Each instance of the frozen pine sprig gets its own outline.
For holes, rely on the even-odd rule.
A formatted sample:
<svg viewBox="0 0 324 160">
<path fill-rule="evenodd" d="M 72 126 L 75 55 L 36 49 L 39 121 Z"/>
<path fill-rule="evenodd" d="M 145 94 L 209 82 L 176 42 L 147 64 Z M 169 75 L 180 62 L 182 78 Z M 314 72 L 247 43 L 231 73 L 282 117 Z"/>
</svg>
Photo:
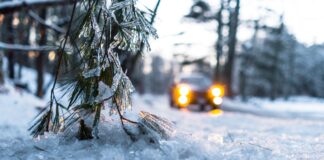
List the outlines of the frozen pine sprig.
<svg viewBox="0 0 324 160">
<path fill-rule="evenodd" d="M 81 120 L 92 119 L 90 126 L 92 129 L 93 137 L 97 137 L 98 131 L 98 127 L 103 109 L 107 108 L 111 114 L 119 114 L 124 121 L 123 113 L 132 106 L 130 96 L 134 89 L 133 85 L 125 73 L 122 69 L 119 59 L 119 54 L 131 54 L 143 49 L 143 47 L 149 49 L 149 45 L 148 40 L 150 36 L 157 37 L 156 31 L 150 24 L 145 16 L 143 11 L 136 7 L 135 0 L 83 0 L 76 4 L 72 15 L 76 14 L 75 18 L 71 17 L 70 26 L 67 35 L 61 48 L 61 52 L 57 75 L 59 79 L 58 83 L 62 88 L 66 92 L 64 96 L 69 96 L 68 104 L 63 105 L 60 100 L 56 97 L 54 91 L 51 95 L 51 100 L 47 109 L 39 115 L 34 124 L 30 129 L 32 134 L 37 137 L 45 132 L 51 131 L 56 133 L 73 125 L 78 125 Z M 66 41 L 73 49 L 73 54 L 66 54 L 64 51 Z M 83 126 L 79 132 L 82 133 L 82 128 L 88 128 Z M 64 68 L 64 72 L 59 69 Z M 53 87 L 55 87 L 56 81 Z"/>
<path fill-rule="evenodd" d="M 154 132 L 151 134 L 156 134 L 159 136 L 156 136 L 164 139 L 167 139 L 173 136 L 175 132 L 174 128 L 172 123 L 165 119 L 156 115 L 143 111 L 141 111 L 139 115 L 140 115 L 140 125 L 143 129 L 148 131 L 149 132 Z"/>
<path fill-rule="evenodd" d="M 131 82 L 127 76 L 126 77 L 125 73 L 122 73 L 121 76 L 120 81 L 117 86 L 118 86 L 116 91 L 115 93 L 116 97 L 115 98 L 115 102 L 119 108 L 122 115 L 126 110 L 131 108 L 131 101 L 130 94 L 135 90 Z M 116 112 L 112 110 L 112 114 L 114 112 Z"/>
<path fill-rule="evenodd" d="M 127 50 L 133 52 L 140 50 L 141 42 L 149 49 L 148 37 L 150 35 L 156 38 L 158 37 L 155 29 L 151 25 L 144 15 L 142 11 L 135 7 L 134 1 L 122 1 L 120 2 L 114 3 L 108 8 L 104 10 L 107 14 L 111 16 L 116 24 L 118 25 L 121 30 L 114 36 L 114 40 L 111 47 L 116 48 L 123 50 Z M 123 16 L 119 19 L 117 18 L 116 13 L 120 13 L 120 11 Z"/>
</svg>

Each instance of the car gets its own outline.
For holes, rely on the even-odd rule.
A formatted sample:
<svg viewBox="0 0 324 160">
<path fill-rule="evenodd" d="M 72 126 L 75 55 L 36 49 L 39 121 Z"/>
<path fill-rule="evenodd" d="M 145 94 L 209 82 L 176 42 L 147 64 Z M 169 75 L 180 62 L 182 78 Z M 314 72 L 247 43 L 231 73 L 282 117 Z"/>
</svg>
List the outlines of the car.
<svg viewBox="0 0 324 160">
<path fill-rule="evenodd" d="M 169 94 L 170 106 L 173 108 L 184 108 L 190 105 L 199 105 L 200 110 L 205 110 L 208 105 L 215 109 L 219 108 L 223 101 L 224 92 L 224 88 L 222 85 L 213 83 L 209 78 L 201 74 L 189 74 L 185 75 L 181 75 L 175 80 L 170 89 Z"/>
</svg>

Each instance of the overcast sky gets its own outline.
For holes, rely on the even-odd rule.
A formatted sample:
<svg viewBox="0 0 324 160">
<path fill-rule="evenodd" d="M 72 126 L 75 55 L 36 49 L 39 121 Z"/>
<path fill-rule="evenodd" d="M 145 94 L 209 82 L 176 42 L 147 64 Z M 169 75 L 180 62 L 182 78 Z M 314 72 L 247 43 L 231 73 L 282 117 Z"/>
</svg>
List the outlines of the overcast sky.
<svg viewBox="0 0 324 160">
<path fill-rule="evenodd" d="M 161 4 L 159 9 L 157 18 L 154 25 L 157 29 L 160 37 L 158 40 L 152 41 L 152 52 L 159 52 L 163 54 L 167 57 L 171 57 L 172 54 L 185 52 L 191 55 L 204 55 L 214 53 L 213 46 L 216 40 L 216 36 L 215 32 L 216 28 L 216 22 L 212 22 L 207 24 L 201 24 L 187 23 L 183 18 L 184 15 L 188 13 L 192 4 L 192 0 L 161 0 Z M 280 14 L 284 14 L 284 20 L 290 32 L 294 34 L 299 41 L 309 45 L 313 43 L 324 43 L 324 0 L 241 0 L 240 20 L 244 20 L 257 18 L 262 15 L 263 8 L 271 8 L 275 13 L 269 15 L 269 19 L 275 22 Z M 238 36 L 239 40 L 243 40 L 248 39 L 251 35 L 251 33 L 245 29 L 244 25 L 241 25 L 240 27 Z M 174 47 L 174 43 L 193 43 L 193 44 L 189 51 L 185 44 Z M 154 7 L 155 0 L 150 0 L 148 1 L 142 1 L 143 4 L 149 5 L 150 8 Z M 209 0 L 210 2 L 214 2 L 213 6 L 217 6 L 218 1 L 213 0 Z M 181 32 L 185 32 L 185 34 L 178 36 L 174 36 Z"/>
<path fill-rule="evenodd" d="M 241 18 L 248 18 L 251 16 L 255 15 L 258 7 L 266 7 L 270 8 L 274 10 L 279 14 L 284 13 L 284 20 L 286 24 L 290 31 L 296 36 L 298 40 L 304 43 L 310 44 L 314 43 L 324 43 L 324 0 L 242 0 L 242 7 L 241 14 L 242 12 Z"/>
</svg>

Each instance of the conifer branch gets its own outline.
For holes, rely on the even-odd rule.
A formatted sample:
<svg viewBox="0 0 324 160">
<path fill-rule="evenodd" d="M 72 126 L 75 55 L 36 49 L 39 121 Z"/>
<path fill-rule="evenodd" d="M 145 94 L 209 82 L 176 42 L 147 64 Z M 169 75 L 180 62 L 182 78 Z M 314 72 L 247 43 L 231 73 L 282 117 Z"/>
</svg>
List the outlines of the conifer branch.
<svg viewBox="0 0 324 160">
<path fill-rule="evenodd" d="M 122 116 L 124 112 L 131 107 L 131 98 L 130 94 L 134 91 L 134 87 L 124 71 L 122 70 L 118 55 L 122 53 L 135 53 L 145 47 L 149 48 L 148 37 L 151 36 L 157 37 L 156 31 L 152 26 L 141 10 L 135 7 L 135 1 L 129 0 L 112 1 L 112 4 L 106 4 L 108 1 L 100 0 L 84 0 L 77 9 L 76 3 L 74 4 L 69 26 L 64 39 L 61 44 L 54 82 L 51 92 L 51 98 L 49 107 L 41 115 L 32 128 L 32 134 L 37 136 L 47 131 L 53 131 L 56 133 L 61 128 L 67 128 L 78 121 L 93 115 L 92 128 L 93 135 L 97 137 L 97 131 L 102 109 L 106 107 L 110 107 L 110 114 L 118 114 L 124 130 L 134 141 L 134 136 L 125 127 L 125 122 L 133 124 L 138 124 Z M 69 102 L 68 106 L 63 106 L 57 98 L 54 93 L 62 65 L 67 72 L 67 76 L 59 76 L 63 77 L 60 83 L 65 89 L 69 96 Z M 64 51 L 66 45 L 70 45 L 73 49 L 71 55 L 67 55 Z M 78 18 L 73 19 L 75 13 L 79 13 Z M 78 58 L 68 59 L 74 55 L 78 55 Z M 59 109 L 64 110 L 64 113 L 58 113 Z M 53 112 L 53 106 L 56 106 L 56 112 Z M 63 117 L 63 122 L 58 120 Z"/>
</svg>

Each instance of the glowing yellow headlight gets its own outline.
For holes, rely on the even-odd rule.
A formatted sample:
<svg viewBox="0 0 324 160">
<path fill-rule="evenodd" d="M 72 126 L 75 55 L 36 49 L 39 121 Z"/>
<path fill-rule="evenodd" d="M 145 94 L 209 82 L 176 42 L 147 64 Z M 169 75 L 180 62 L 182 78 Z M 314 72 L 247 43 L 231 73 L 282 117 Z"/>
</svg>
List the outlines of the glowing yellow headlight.
<svg viewBox="0 0 324 160">
<path fill-rule="evenodd" d="M 176 86 L 173 90 L 173 98 L 176 103 L 179 107 L 185 107 L 190 104 L 191 98 L 192 94 L 191 96 L 191 91 L 190 87 L 186 84 L 180 84 Z"/>
<path fill-rule="evenodd" d="M 180 95 L 188 95 L 190 91 L 190 88 L 187 86 L 180 86 L 179 91 Z"/>
<path fill-rule="evenodd" d="M 181 96 L 178 98 L 178 102 L 182 105 L 184 105 L 188 103 L 188 98 L 185 96 Z"/>
<path fill-rule="evenodd" d="M 223 91 L 219 88 L 213 88 L 212 91 L 212 95 L 216 97 L 219 96 L 221 96 L 222 92 Z"/>
<path fill-rule="evenodd" d="M 219 105 L 222 104 L 223 100 L 221 97 L 215 97 L 214 99 L 213 97 L 213 102 L 215 105 Z"/>
<path fill-rule="evenodd" d="M 219 97 L 225 96 L 224 95 L 224 87 L 220 85 L 215 85 L 211 87 L 209 91 L 209 94 L 210 98 Z"/>
</svg>

